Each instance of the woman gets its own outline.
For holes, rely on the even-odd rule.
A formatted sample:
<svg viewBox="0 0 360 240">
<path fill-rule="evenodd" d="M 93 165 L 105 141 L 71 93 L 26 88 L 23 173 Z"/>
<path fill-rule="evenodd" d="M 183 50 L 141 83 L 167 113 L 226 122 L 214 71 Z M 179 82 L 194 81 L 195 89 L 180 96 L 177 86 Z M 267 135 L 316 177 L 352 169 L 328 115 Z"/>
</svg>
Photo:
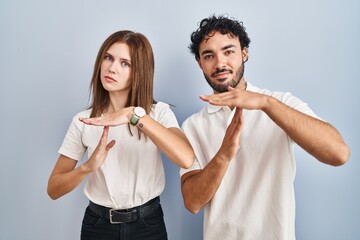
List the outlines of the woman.
<svg viewBox="0 0 360 240">
<path fill-rule="evenodd" d="M 96 61 L 91 82 L 92 102 L 88 110 L 80 112 L 74 117 L 59 151 L 60 155 L 49 179 L 48 188 L 48 194 L 52 199 L 56 199 L 75 189 L 87 176 L 84 192 L 90 201 L 84 216 L 81 233 L 81 239 L 133 239 L 168 239 L 163 218 L 163 214 L 159 201 L 159 195 L 163 192 L 165 184 L 164 170 L 160 154 L 161 151 L 172 161 L 180 167 L 187 168 L 193 164 L 194 154 L 187 140 L 181 132 L 174 114 L 167 104 L 160 102 L 156 103 L 153 98 L 154 59 L 151 46 L 147 39 L 144 35 L 130 31 L 119 31 L 108 37 L 100 48 Z M 76 167 L 79 161 L 83 159 L 84 152 L 88 151 L 88 160 Z"/>
</svg>

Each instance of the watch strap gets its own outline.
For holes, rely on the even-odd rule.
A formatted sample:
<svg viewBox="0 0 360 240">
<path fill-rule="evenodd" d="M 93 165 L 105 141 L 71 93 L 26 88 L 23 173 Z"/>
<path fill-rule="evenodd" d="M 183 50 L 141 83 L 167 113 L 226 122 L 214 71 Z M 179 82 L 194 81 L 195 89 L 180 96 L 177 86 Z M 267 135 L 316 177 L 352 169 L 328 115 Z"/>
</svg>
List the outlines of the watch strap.
<svg viewBox="0 0 360 240">
<path fill-rule="evenodd" d="M 140 118 L 135 114 L 133 114 L 130 119 L 130 123 L 134 126 L 136 126 L 136 125 L 138 122 Z"/>
</svg>

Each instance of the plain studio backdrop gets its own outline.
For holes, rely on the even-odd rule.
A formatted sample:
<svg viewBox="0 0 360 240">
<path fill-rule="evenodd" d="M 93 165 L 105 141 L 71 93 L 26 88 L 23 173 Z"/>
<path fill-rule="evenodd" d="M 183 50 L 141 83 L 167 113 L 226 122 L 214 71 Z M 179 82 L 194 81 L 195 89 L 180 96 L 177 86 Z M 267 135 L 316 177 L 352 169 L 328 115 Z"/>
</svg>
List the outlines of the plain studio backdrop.
<svg viewBox="0 0 360 240">
<path fill-rule="evenodd" d="M 319 116 L 335 126 L 340 131 L 351 150 L 351 157 L 346 165 L 335 168 L 320 163 L 300 148 L 296 146 L 297 174 L 295 182 L 296 192 L 296 231 L 298 240 L 358 240 L 360 235 L 360 151 L 359 123 L 360 115 L 360 4 L 359 0 L 239 1 L 167 1 L 163 0 L 141 1 L 96 1 L 0 0 L 0 110 L 1 114 L 0 219 L 0 240 L 35 240 L 79 239 L 82 217 L 88 202 L 82 191 L 83 185 L 56 201 L 51 201 L 46 192 L 48 178 L 58 156 L 58 151 L 73 115 L 89 106 L 89 84 L 97 52 L 103 41 L 114 31 L 129 29 L 143 33 L 148 37 L 153 47 L 156 62 L 155 77 L 155 99 L 172 104 L 180 124 L 190 115 L 204 106 L 197 96 L 212 93 L 193 57 L 188 50 L 190 33 L 196 29 L 200 20 L 214 13 L 219 14 L 227 13 L 232 17 L 243 21 L 251 39 L 249 60 L 245 65 L 245 78 L 254 85 L 271 90 L 288 91 L 305 101 Z M 178 168 L 164 157 L 167 185 L 161 197 L 169 239 L 174 240 L 196 240 L 202 238 L 202 213 L 193 216 L 184 208 L 181 195 Z"/>
</svg>

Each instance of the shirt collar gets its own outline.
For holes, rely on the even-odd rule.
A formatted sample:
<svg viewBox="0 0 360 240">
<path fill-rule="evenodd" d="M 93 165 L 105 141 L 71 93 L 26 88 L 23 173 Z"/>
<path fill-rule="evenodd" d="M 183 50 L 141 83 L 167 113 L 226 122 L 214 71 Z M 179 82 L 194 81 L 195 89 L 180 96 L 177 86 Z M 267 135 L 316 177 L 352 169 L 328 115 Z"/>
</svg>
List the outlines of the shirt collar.
<svg viewBox="0 0 360 240">
<path fill-rule="evenodd" d="M 209 114 L 214 113 L 220 110 L 223 106 L 217 106 L 210 104 L 208 104 L 207 109 L 207 111 Z"/>
</svg>

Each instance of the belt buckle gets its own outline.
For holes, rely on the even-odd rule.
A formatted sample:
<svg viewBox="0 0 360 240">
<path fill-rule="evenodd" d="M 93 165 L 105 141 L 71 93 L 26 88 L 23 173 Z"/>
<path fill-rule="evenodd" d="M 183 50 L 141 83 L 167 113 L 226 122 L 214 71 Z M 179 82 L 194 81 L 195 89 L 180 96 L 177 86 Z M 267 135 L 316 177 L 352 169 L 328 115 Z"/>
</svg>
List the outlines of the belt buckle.
<svg viewBox="0 0 360 240">
<path fill-rule="evenodd" d="M 124 222 L 118 221 L 113 221 L 113 214 L 112 213 L 117 211 L 117 209 L 110 209 L 109 212 L 110 223 L 113 224 L 120 224 Z"/>
</svg>

